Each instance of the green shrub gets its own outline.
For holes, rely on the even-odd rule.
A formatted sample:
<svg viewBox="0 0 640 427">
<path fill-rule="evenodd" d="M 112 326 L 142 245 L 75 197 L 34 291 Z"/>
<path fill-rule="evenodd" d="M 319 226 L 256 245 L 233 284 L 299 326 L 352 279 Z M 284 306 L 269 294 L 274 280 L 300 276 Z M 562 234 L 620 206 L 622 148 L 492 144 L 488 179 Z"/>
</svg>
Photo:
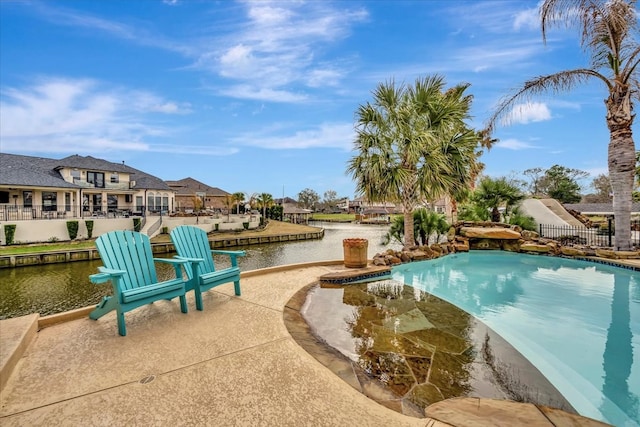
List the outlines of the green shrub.
<svg viewBox="0 0 640 427">
<path fill-rule="evenodd" d="M 69 235 L 70 240 L 72 240 L 76 239 L 78 232 L 79 224 L 78 226 L 78 221 L 67 221 L 66 226 L 67 224 L 67 228 Z"/>
<path fill-rule="evenodd" d="M 4 226 L 4 230 L 6 239 L 6 245 L 10 245 L 14 243 L 14 241 L 15 231 L 17 226 L 14 224 L 8 224 Z"/>
<path fill-rule="evenodd" d="M 162 234 L 168 234 L 168 227 L 164 226 L 163 228 L 162 226 L 161 233 Z"/>
<path fill-rule="evenodd" d="M 246 231 L 249 227 L 249 222 L 243 222 L 243 226 Z"/>
<path fill-rule="evenodd" d="M 141 229 L 141 219 L 139 218 L 133 218 L 134 230 L 134 231 L 139 232 Z"/>
<path fill-rule="evenodd" d="M 92 220 L 86 220 L 85 223 L 87 230 L 88 238 L 91 239 L 92 237 L 93 229 L 94 225 L 94 221 Z"/>
<path fill-rule="evenodd" d="M 59 239 L 57 237 L 53 236 L 48 239 L 49 244 L 50 243 L 54 243 L 59 241 Z"/>
<path fill-rule="evenodd" d="M 214 231 L 218 231 L 219 229 L 219 225 L 220 224 L 216 223 L 214 225 Z"/>
</svg>

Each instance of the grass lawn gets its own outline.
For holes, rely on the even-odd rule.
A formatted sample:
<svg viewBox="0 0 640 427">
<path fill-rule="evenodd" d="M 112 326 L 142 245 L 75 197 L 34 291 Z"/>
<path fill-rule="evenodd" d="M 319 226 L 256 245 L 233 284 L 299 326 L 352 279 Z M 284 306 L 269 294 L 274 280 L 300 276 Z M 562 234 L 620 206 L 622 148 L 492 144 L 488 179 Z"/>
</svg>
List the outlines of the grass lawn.
<svg viewBox="0 0 640 427">
<path fill-rule="evenodd" d="M 46 243 L 24 245 L 0 246 L 0 255 L 9 255 L 44 252 L 51 252 L 61 250 L 69 250 L 78 249 L 95 248 L 95 244 L 93 240 L 86 241 L 76 242 Z"/>
<path fill-rule="evenodd" d="M 324 213 L 315 213 L 311 215 L 311 220 L 320 221 L 355 221 L 355 214 L 331 213 L 328 214 Z"/>
</svg>

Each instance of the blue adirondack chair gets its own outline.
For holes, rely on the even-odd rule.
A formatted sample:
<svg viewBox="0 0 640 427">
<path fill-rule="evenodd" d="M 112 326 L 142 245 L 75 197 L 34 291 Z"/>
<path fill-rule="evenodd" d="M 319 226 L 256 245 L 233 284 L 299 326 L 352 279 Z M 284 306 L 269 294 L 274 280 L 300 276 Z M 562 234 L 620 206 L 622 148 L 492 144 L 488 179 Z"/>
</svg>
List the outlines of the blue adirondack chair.
<svg viewBox="0 0 640 427">
<path fill-rule="evenodd" d="M 240 270 L 237 263 L 237 257 L 246 255 L 244 251 L 212 250 L 206 232 L 197 227 L 183 225 L 175 228 L 170 233 L 171 239 L 178 254 L 175 258 L 190 261 L 192 270 L 186 269 L 189 280 L 186 291 L 193 290 L 195 294 L 196 308 L 203 311 L 202 292 L 222 284 L 234 282 L 235 295 L 241 296 L 240 281 Z M 230 257 L 231 267 L 217 270 L 215 266 L 213 255 L 226 255 Z"/>
<path fill-rule="evenodd" d="M 90 276 L 90 280 L 94 283 L 104 283 L 111 280 L 113 288 L 113 296 L 106 296 L 89 315 L 90 318 L 96 320 L 112 310 L 116 310 L 119 335 L 126 336 L 124 313 L 158 300 L 179 297 L 182 312 L 187 314 L 186 291 L 186 282 L 183 276 L 181 266 L 184 266 L 187 271 L 191 269 L 187 260 L 165 259 L 153 259 L 149 237 L 142 233 L 131 231 L 113 231 L 102 235 L 96 239 L 96 245 L 104 265 L 97 269 L 101 272 Z M 158 281 L 154 261 L 169 263 L 174 266 L 176 278 L 160 282 Z"/>
</svg>

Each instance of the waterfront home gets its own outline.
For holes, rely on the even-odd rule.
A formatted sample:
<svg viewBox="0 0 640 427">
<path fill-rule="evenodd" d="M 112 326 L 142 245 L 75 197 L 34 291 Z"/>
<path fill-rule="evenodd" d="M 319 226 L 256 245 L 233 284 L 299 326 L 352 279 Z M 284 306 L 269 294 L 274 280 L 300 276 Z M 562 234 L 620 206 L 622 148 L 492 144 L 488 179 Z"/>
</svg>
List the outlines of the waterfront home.
<svg viewBox="0 0 640 427">
<path fill-rule="evenodd" d="M 0 153 L 0 221 L 20 221 L 24 220 L 97 217 L 114 217 L 167 212 L 174 209 L 175 193 L 163 180 L 122 163 L 116 163 L 88 156 L 73 155 L 60 159 L 56 159 Z"/>
<path fill-rule="evenodd" d="M 179 180 L 175 181 L 166 180 L 166 184 L 175 192 L 175 211 L 185 212 L 189 213 L 200 210 L 213 211 L 227 211 L 226 199 L 231 194 L 217 187 L 212 187 L 190 177 Z"/>
</svg>

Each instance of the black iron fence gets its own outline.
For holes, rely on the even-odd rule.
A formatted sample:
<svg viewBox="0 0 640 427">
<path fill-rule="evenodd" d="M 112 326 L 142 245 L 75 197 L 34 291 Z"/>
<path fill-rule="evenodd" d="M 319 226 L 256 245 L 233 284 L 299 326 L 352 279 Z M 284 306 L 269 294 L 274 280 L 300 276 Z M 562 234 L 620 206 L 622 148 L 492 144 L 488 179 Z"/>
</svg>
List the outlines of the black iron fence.
<svg viewBox="0 0 640 427">
<path fill-rule="evenodd" d="M 151 211 L 146 211 L 144 207 L 131 209 L 108 208 L 104 210 L 98 207 L 91 209 L 87 206 L 82 207 L 73 205 L 65 206 L 58 206 L 36 205 L 27 206 L 13 205 L 0 205 L 0 221 L 14 221 L 35 220 L 48 219 L 97 218 L 117 218 L 135 216 L 143 216 L 146 214 L 160 214 L 160 212 L 155 213 Z"/>
<path fill-rule="evenodd" d="M 564 245 L 571 245 L 571 244 L 592 246 L 597 247 L 610 247 L 614 246 L 615 236 L 614 222 L 612 218 L 608 218 L 607 224 L 603 226 L 590 228 L 585 227 L 567 226 L 558 226 L 543 224 L 539 224 L 539 233 L 541 237 L 557 240 Z M 631 242 L 633 246 L 640 247 L 640 221 L 632 221 L 631 228 Z"/>
</svg>

